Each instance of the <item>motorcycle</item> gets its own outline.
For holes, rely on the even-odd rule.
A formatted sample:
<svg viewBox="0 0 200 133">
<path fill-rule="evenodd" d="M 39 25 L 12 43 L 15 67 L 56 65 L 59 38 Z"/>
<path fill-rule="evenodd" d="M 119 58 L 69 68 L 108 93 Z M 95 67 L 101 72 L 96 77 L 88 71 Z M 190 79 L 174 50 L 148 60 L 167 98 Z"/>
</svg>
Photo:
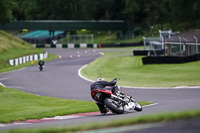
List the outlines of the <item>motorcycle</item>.
<svg viewBox="0 0 200 133">
<path fill-rule="evenodd" d="M 38 65 L 40 71 L 42 71 L 44 68 L 44 61 L 42 60 L 41 59 L 38 63 L 39 67 Z"/>
<path fill-rule="evenodd" d="M 40 71 L 42 71 L 44 69 L 44 65 L 40 65 L 38 66 Z"/>
<path fill-rule="evenodd" d="M 111 91 L 114 89 L 99 90 L 101 89 L 96 89 L 91 91 L 91 95 L 94 101 L 98 103 L 104 104 L 112 113 L 121 114 L 122 114 L 126 112 L 133 112 L 134 110 L 139 112 L 140 110 L 141 112 L 143 108 L 142 107 L 137 101 L 132 98 L 132 96 L 127 95 L 123 92 L 121 91 L 114 91 L 116 92 Z M 113 87 L 116 87 L 120 90 L 120 87 L 116 85 Z M 119 78 L 115 78 L 115 80 L 119 80 Z"/>
</svg>

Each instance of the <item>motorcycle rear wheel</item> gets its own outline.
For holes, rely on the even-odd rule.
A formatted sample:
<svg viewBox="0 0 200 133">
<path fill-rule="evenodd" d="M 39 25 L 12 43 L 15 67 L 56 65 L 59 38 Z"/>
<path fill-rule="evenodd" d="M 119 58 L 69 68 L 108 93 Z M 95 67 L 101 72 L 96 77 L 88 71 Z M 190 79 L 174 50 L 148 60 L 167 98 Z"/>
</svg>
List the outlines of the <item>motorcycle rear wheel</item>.
<svg viewBox="0 0 200 133">
<path fill-rule="evenodd" d="M 105 98 L 104 101 L 104 105 L 106 105 L 106 107 L 110 109 L 113 113 L 119 114 L 123 114 L 124 113 L 124 109 L 123 106 L 122 106 L 116 101 L 110 98 Z"/>
</svg>

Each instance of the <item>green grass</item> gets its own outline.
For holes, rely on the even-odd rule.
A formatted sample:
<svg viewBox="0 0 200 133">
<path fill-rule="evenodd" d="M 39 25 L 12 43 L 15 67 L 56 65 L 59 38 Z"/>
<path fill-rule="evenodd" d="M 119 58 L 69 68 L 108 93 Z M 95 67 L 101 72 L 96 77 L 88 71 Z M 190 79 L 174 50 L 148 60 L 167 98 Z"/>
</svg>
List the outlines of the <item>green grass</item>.
<svg viewBox="0 0 200 133">
<path fill-rule="evenodd" d="M 81 74 L 86 77 L 90 79 L 95 80 L 97 76 L 102 76 L 107 80 L 111 80 L 116 77 L 120 78 L 122 79 L 118 82 L 120 86 L 121 85 L 125 86 L 146 87 L 163 87 L 184 86 L 199 86 L 200 84 L 200 74 L 199 76 L 200 70 L 200 61 L 188 63 L 180 64 L 173 64 L 151 65 L 143 65 L 142 62 L 142 56 L 115 56 L 123 53 L 115 52 L 110 52 L 92 62 L 85 68 L 81 71 Z"/>
<path fill-rule="evenodd" d="M 87 131 L 100 129 L 104 129 L 114 127 L 119 127 L 133 125 L 143 124 L 150 123 L 167 122 L 181 120 L 183 119 L 200 118 L 200 110 L 195 110 L 191 111 L 188 111 L 172 113 L 165 113 L 153 115 L 148 115 L 137 117 L 132 117 L 128 119 L 120 120 L 114 120 L 116 121 L 110 120 L 111 121 L 102 122 L 88 123 L 79 125 L 64 127 L 48 128 L 22 129 L 14 129 L 7 131 L 4 132 L 7 133 L 19 133 L 17 132 L 24 133 L 57 133 L 76 132 Z"/>
<path fill-rule="evenodd" d="M 32 46 L 28 43 L 16 37 L 15 37 L 8 33 L 4 31 L 1 31 L 0 29 L 0 53 L 7 51 L 11 49 L 22 49 L 26 50 L 28 49 L 32 49 Z"/>
<path fill-rule="evenodd" d="M 49 97 L 39 96 L 16 90 L 8 88 L 3 88 L 5 87 L 0 86 L 0 115 L 0 123 L 9 123 L 13 121 L 22 121 L 28 119 L 38 119 L 46 117 L 50 117 L 54 116 L 70 114 L 87 112 L 98 111 L 98 109 L 95 103 L 93 102 L 75 100 L 71 100 L 55 98 Z"/>
<path fill-rule="evenodd" d="M 9 123 L 13 121 L 21 121 L 29 119 L 38 119 L 46 117 L 50 117 L 64 115 L 80 113 L 89 112 L 100 111 L 94 102 L 75 100 L 71 100 L 55 98 L 49 97 L 39 96 L 19 91 L 14 89 L 6 88 L 0 86 L 0 116 L 0 123 Z M 142 105 L 146 105 L 151 104 L 153 103 L 145 101 L 140 101 L 142 102 L 138 102 Z"/>
</svg>

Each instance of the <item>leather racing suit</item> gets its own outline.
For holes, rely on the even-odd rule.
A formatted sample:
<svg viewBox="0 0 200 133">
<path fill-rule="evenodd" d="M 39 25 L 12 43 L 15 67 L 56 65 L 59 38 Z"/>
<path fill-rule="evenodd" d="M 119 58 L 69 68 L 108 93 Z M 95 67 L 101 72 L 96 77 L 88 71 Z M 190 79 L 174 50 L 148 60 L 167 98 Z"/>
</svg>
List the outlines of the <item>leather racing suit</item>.
<svg viewBox="0 0 200 133">
<path fill-rule="evenodd" d="M 99 89 L 104 90 L 109 89 L 107 90 L 112 90 L 112 91 L 114 94 L 117 89 L 118 91 L 118 88 L 117 87 L 105 88 L 108 86 L 114 86 L 117 82 L 117 80 L 113 79 L 115 80 L 110 81 L 112 82 L 102 81 L 97 81 L 90 85 L 90 89 L 91 91 L 95 89 Z M 107 113 L 106 109 L 104 104 L 98 103 L 96 103 L 99 108 L 99 109 L 102 114 Z"/>
</svg>

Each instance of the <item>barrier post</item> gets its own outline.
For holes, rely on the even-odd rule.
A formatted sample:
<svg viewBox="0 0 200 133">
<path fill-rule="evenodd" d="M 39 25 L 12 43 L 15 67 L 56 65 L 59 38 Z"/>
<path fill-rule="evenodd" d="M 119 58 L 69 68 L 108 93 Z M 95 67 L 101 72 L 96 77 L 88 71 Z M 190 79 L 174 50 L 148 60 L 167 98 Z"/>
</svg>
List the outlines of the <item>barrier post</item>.
<svg viewBox="0 0 200 133">
<path fill-rule="evenodd" d="M 99 48 L 101 48 L 101 44 L 99 44 Z"/>
</svg>

